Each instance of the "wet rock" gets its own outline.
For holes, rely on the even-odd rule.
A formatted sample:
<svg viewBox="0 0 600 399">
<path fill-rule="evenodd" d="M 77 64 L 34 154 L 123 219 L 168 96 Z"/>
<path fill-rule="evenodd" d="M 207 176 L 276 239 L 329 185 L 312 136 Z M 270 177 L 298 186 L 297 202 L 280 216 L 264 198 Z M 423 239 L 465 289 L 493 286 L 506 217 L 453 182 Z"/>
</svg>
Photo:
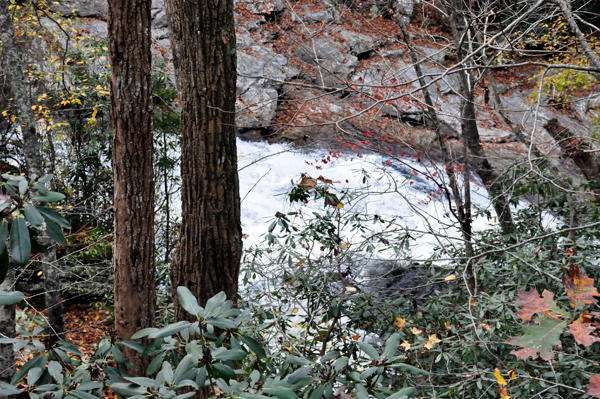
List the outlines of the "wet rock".
<svg viewBox="0 0 600 399">
<path fill-rule="evenodd" d="M 367 266 L 366 275 L 366 280 L 361 288 L 364 291 L 383 296 L 395 298 L 400 297 L 405 297 L 417 300 L 422 300 L 431 296 L 437 287 L 429 284 L 425 269 L 417 262 L 387 261 L 383 260 L 373 262 Z"/>
</svg>

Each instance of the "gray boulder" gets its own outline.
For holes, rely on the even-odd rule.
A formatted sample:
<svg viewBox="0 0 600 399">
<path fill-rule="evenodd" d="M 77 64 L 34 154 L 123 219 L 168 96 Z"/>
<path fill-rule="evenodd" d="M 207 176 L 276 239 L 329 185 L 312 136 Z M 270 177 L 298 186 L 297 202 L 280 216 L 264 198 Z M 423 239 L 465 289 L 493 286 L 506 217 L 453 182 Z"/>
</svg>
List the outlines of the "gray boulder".
<svg viewBox="0 0 600 399">
<path fill-rule="evenodd" d="M 270 88 L 279 89 L 285 80 L 297 74 L 296 70 L 288 65 L 288 59 L 284 56 L 276 53 L 262 46 L 254 45 L 246 52 L 238 52 L 238 64 L 237 66 L 238 78 L 236 87 L 238 95 L 242 95 L 252 87 L 255 86 L 265 88 Z"/>
<path fill-rule="evenodd" d="M 75 14 L 81 17 L 98 18 L 103 20 L 107 20 L 108 7 L 106 0 L 61 0 L 57 2 L 48 2 L 48 6 L 53 10 L 61 13 L 67 15 Z"/>
<path fill-rule="evenodd" d="M 344 55 L 337 46 L 337 43 L 329 39 L 316 39 L 314 43 L 313 47 L 306 46 L 302 46 L 297 49 L 294 54 L 297 58 L 310 65 L 320 67 L 327 74 L 338 74 L 347 77 L 354 73 L 358 64 L 358 58 L 353 55 L 349 54 Z"/>
<path fill-rule="evenodd" d="M 288 59 L 284 56 L 276 53 L 262 46 L 252 45 L 246 51 L 238 52 L 238 62 L 237 69 L 238 75 L 236 89 L 238 96 L 236 104 L 236 125 L 242 130 L 268 127 L 275 115 L 278 97 L 278 90 L 282 87 L 283 82 L 296 75 L 297 71 L 288 65 Z"/>
<path fill-rule="evenodd" d="M 269 126 L 275 116 L 277 105 L 278 93 L 275 89 L 269 88 L 261 88 L 257 86 L 253 86 L 238 98 L 236 102 L 236 124 L 238 128 L 243 130 L 248 129 L 254 129 Z"/>
<path fill-rule="evenodd" d="M 362 34 L 341 29 L 337 29 L 335 32 L 343 39 L 346 41 L 342 43 L 345 52 L 363 59 L 374 55 L 377 47 L 380 43 L 376 42 L 372 37 Z"/>
</svg>

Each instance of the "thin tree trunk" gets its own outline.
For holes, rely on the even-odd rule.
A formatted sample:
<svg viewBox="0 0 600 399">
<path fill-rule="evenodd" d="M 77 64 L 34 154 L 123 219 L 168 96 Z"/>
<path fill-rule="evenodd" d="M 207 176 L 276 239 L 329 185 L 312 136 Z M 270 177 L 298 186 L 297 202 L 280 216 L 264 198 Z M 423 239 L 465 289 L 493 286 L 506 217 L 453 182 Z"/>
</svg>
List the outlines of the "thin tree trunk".
<svg viewBox="0 0 600 399">
<path fill-rule="evenodd" d="M 501 228 L 505 234 L 512 234 L 515 230 L 514 221 L 508 200 L 504 194 L 502 180 L 499 173 L 492 167 L 481 146 L 479 133 L 476 120 L 476 114 L 474 100 L 474 77 L 470 71 L 464 70 L 458 73 L 461 90 L 461 120 L 462 136 L 465 141 L 470 152 L 473 168 L 489 191 L 491 201 L 497 215 Z M 464 43 L 466 36 L 466 27 L 463 23 L 463 19 L 458 10 L 460 5 L 455 1 L 450 16 L 450 22 L 456 46 L 457 56 L 457 61 L 461 63 L 464 59 Z"/>
<path fill-rule="evenodd" d="M 15 356 L 13 344 L 0 344 L 0 381 L 10 383 L 11 380 L 15 373 Z M 9 306 L 0 306 L 0 338 L 14 338 L 15 334 L 15 305 Z M 14 268 L 11 267 L 5 279 L 0 285 L 0 291 L 10 292 L 14 290 L 14 279 L 15 277 Z"/>
<path fill-rule="evenodd" d="M 113 154 L 115 227 L 114 251 L 115 283 L 115 321 L 117 334 L 121 340 L 129 340 L 137 330 L 154 326 L 156 291 L 154 233 L 154 200 L 153 139 L 152 123 L 153 111 L 151 69 L 151 0 L 110 0 L 108 4 L 109 51 L 112 71 L 111 90 L 112 122 L 114 131 Z M 123 348 L 124 359 L 135 366 L 137 375 L 144 375 L 148 360 L 132 349 Z"/>
<path fill-rule="evenodd" d="M 222 291 L 235 302 L 237 298 L 238 279 L 242 249 L 239 186 L 235 130 L 236 42 L 234 23 L 234 0 L 199 1 L 195 0 L 168 0 L 166 4 L 171 36 L 181 112 L 182 146 L 181 166 L 182 186 L 182 220 L 179 243 L 173 254 L 171 265 L 171 278 L 173 291 L 179 286 L 186 286 L 196 295 L 200 304 L 204 304 L 209 298 Z M 177 302 L 174 294 L 176 320 L 191 318 Z"/>
<path fill-rule="evenodd" d="M 9 79 L 23 137 L 24 148 L 27 170 L 30 175 L 42 176 L 44 171 L 42 153 L 39 139 L 37 134 L 35 117 L 32 110 L 32 106 L 22 68 L 22 63 L 18 54 L 16 37 L 6 0 L 0 0 L 0 39 L 2 43 L 7 75 Z M 64 338 L 65 330 L 62 304 L 60 294 L 60 285 L 59 274 L 55 269 L 56 249 L 52 242 L 45 233 L 39 236 L 39 242 L 48 247 L 47 253 L 40 255 L 46 291 L 46 305 L 48 309 L 48 321 L 50 328 L 50 345 Z"/>
<path fill-rule="evenodd" d="M 397 15 L 395 19 L 400 28 L 412 62 L 416 72 L 427 109 L 426 116 L 428 123 L 436 131 L 436 138 L 440 146 L 442 161 L 445 166 L 453 199 L 456 207 L 455 215 L 460 225 L 463 240 L 465 247 L 465 253 L 468 259 L 465 271 L 465 278 L 469 292 L 473 296 L 477 295 L 478 287 L 478 280 L 473 265 L 473 261 L 475 253 L 472 241 L 472 228 L 470 196 L 470 186 L 465 184 L 465 204 L 463 202 L 457 180 L 456 173 L 453 166 L 446 140 L 441 130 L 442 124 L 438 116 L 426 84 L 424 76 L 417 53 L 412 44 L 413 40 L 406 26 L 406 19 L 401 15 Z M 469 179 L 469 171 L 468 166 L 465 169 L 465 176 Z M 448 192 L 446 197 L 450 198 Z"/>
<path fill-rule="evenodd" d="M 566 0 L 554 0 L 554 2 L 558 4 L 569 25 L 571 29 L 575 34 L 591 65 L 598 70 L 600 74 L 600 59 L 594 52 L 585 38 L 578 25 L 572 12 L 571 2 Z"/>
</svg>

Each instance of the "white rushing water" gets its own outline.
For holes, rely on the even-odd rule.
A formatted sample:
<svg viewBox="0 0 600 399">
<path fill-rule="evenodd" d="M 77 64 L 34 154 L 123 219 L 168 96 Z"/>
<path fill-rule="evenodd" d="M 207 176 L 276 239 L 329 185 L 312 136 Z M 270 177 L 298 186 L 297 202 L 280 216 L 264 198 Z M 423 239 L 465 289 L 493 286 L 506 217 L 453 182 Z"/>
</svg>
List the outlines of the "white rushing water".
<svg viewBox="0 0 600 399">
<path fill-rule="evenodd" d="M 254 244 L 260 242 L 276 212 L 285 212 L 291 208 L 287 197 L 280 195 L 291 188 L 291 180 L 297 181 L 303 172 L 314 178 L 320 175 L 333 181 L 337 186 L 359 189 L 364 187 L 362 169 L 372 176 L 367 182 L 371 194 L 356 207 L 361 211 L 388 219 L 393 216 L 402 218 L 401 222 L 407 229 L 435 234 L 423 234 L 413 249 L 413 256 L 428 257 L 436 243 L 435 235 L 458 237 L 458 231 L 448 215 L 448 200 L 441 196 L 432 197 L 439 189 L 433 180 L 427 179 L 421 172 L 436 173 L 437 181 L 441 172 L 436 170 L 439 165 L 418 162 L 413 158 L 404 156 L 402 163 L 395 161 L 390 165 L 385 163 L 388 158 L 373 154 L 360 157 L 355 154 L 345 154 L 340 157 L 330 157 L 327 161 L 328 151 L 306 152 L 295 151 L 286 145 L 261 143 L 251 143 L 238 140 L 238 159 L 240 170 L 240 193 L 242 200 L 242 216 L 243 232 L 249 236 L 245 241 L 245 245 Z M 472 201 L 476 208 L 489 210 L 494 215 L 485 190 L 480 184 L 472 182 Z M 478 217 L 474 224 L 474 229 L 482 229 L 494 225 L 494 219 L 489 220 L 485 217 Z"/>
</svg>

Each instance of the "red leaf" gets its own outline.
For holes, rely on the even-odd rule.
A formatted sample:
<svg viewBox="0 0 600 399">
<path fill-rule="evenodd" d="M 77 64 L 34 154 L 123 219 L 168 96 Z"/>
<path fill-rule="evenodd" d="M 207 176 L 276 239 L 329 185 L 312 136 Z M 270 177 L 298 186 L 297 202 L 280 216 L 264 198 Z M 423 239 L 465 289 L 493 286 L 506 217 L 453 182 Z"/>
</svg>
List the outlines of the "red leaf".
<svg viewBox="0 0 600 399">
<path fill-rule="evenodd" d="M 587 391 L 586 393 L 590 396 L 598 398 L 600 398 L 600 375 L 592 375 L 594 376 L 590 376 L 590 382 L 587 386 Z"/>
<path fill-rule="evenodd" d="M 564 315 L 563 311 L 559 309 L 555 301 L 553 299 L 554 295 L 551 291 L 544 290 L 541 297 L 536 289 L 531 289 L 529 292 L 519 291 L 519 299 L 514 303 L 523 308 L 516 315 L 524 321 L 531 321 L 532 316 L 536 313 L 544 314 L 553 318 L 557 318 L 555 314 Z"/>
<path fill-rule="evenodd" d="M 579 269 L 577 266 L 572 265 L 567 275 L 563 277 L 563 283 L 571 304 L 576 309 L 582 308 L 587 304 L 593 304 L 598 301 L 593 296 L 600 296 L 600 294 L 593 285 L 594 283 L 594 279 L 588 277 L 584 270 Z"/>
<path fill-rule="evenodd" d="M 591 334 L 597 329 L 592 324 L 593 315 L 588 313 L 584 312 L 577 320 L 569 325 L 569 329 L 567 332 L 573 335 L 577 343 L 578 343 L 587 347 L 591 346 L 594 342 L 600 342 L 600 338 Z"/>
</svg>

